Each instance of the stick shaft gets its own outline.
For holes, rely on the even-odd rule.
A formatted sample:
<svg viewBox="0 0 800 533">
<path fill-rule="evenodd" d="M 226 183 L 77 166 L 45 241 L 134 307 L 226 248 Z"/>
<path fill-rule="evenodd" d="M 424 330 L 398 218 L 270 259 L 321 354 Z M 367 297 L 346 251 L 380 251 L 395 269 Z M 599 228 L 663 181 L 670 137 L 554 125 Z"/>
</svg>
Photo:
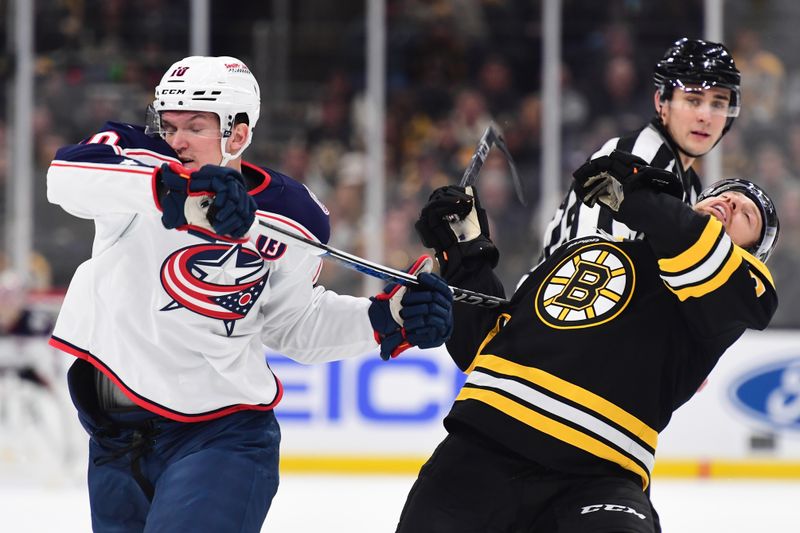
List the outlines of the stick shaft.
<svg viewBox="0 0 800 533">
<path fill-rule="evenodd" d="M 473 186 L 477 181 L 479 173 L 491 149 L 495 145 L 500 149 L 507 161 L 511 173 L 511 177 L 515 192 L 519 200 L 523 206 L 527 205 L 523 187 L 516 165 L 499 128 L 492 121 L 484 132 L 459 183 L 461 187 Z"/>
<path fill-rule="evenodd" d="M 368 260 L 315 241 L 272 223 L 261 214 L 257 212 L 256 221 L 252 229 L 260 234 L 288 244 L 305 248 L 308 252 L 334 260 L 346 267 L 370 276 L 407 286 L 419 284 L 417 277 L 406 272 L 394 269 Z M 505 299 L 456 287 L 450 286 L 455 301 L 488 308 L 494 308 L 509 303 Z"/>
<path fill-rule="evenodd" d="M 479 173 L 492 147 L 497 141 L 498 137 L 498 133 L 494 124 L 490 124 L 484 132 L 458 185 L 464 187 L 471 186 L 476 183 Z"/>
</svg>

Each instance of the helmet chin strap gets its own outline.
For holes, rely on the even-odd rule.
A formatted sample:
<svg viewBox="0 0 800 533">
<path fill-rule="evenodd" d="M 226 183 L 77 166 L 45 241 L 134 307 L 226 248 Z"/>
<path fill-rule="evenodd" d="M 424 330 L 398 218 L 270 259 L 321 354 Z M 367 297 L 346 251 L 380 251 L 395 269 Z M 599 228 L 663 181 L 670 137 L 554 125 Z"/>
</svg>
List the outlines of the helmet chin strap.
<svg viewBox="0 0 800 533">
<path fill-rule="evenodd" d="M 220 141 L 220 145 L 222 157 L 219 166 L 225 167 L 230 161 L 240 157 L 243 152 L 250 144 L 252 140 L 252 132 L 248 130 L 248 135 L 247 139 L 243 145 L 239 150 L 232 154 L 227 151 L 226 148 L 228 138 L 222 137 Z"/>
</svg>

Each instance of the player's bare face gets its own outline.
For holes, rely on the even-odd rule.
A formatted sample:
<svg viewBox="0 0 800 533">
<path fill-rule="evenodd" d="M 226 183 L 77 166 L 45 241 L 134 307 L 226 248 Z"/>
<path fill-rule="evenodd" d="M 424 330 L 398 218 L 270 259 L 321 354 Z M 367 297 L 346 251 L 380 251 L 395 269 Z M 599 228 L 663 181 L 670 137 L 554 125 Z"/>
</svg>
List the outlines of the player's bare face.
<svg viewBox="0 0 800 533">
<path fill-rule="evenodd" d="M 726 191 L 719 195 L 706 198 L 694 205 L 695 211 L 713 216 L 723 224 L 726 232 L 734 243 L 744 248 L 750 247 L 757 242 L 761 234 L 762 222 L 760 211 L 753 201 L 745 195 L 736 191 Z"/>
<path fill-rule="evenodd" d="M 206 164 L 218 165 L 222 158 L 220 143 L 221 135 L 219 127 L 219 120 L 216 114 L 208 112 L 184 111 L 166 111 L 161 114 L 162 136 L 178 155 L 183 165 L 191 169 L 198 169 Z"/>
<path fill-rule="evenodd" d="M 662 104 L 661 115 L 662 121 L 672 138 L 691 160 L 704 154 L 710 151 L 720 138 L 728 117 L 728 110 L 730 103 L 730 89 L 713 87 L 705 89 L 691 88 L 687 90 L 675 89 L 671 99 Z"/>
</svg>

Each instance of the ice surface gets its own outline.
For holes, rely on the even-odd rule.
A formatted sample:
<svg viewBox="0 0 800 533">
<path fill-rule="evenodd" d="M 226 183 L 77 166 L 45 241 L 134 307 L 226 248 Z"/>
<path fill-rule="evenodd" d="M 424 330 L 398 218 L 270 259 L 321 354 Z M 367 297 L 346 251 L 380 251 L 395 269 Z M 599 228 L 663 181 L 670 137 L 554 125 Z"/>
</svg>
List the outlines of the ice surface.
<svg viewBox="0 0 800 533">
<path fill-rule="evenodd" d="M 284 477 L 263 531 L 273 533 L 361 533 L 392 532 L 413 479 L 407 476 L 329 476 L 292 474 Z M 776 533 L 800 531 L 795 509 L 800 495 L 800 481 L 747 481 L 654 479 L 653 499 L 660 514 L 665 533 L 706 533 L 710 532 L 741 533 L 757 531 Z M 87 495 L 84 486 L 59 483 L 55 486 L 18 485 L 0 477 L 0 530 L 15 533 L 85 533 L 90 531 Z"/>
</svg>

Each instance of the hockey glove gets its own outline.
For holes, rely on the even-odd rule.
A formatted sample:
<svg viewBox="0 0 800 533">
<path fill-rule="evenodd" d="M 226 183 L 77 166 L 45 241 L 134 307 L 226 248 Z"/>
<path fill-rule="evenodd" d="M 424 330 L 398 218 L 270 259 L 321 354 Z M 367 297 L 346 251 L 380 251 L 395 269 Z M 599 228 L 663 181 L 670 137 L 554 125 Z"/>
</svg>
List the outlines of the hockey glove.
<svg viewBox="0 0 800 533">
<path fill-rule="evenodd" d="M 573 173 L 575 191 L 578 198 L 591 208 L 598 202 L 617 213 L 625 197 L 640 189 L 649 189 L 658 193 L 664 193 L 682 199 L 684 192 L 680 177 L 669 171 L 650 166 L 646 161 L 630 153 L 614 149 L 608 156 L 602 156 L 586 162 Z"/>
<path fill-rule="evenodd" d="M 449 340 L 453 327 L 452 304 L 452 293 L 446 283 L 439 277 L 430 273 L 432 262 L 428 256 L 421 256 L 408 271 L 418 276 L 419 285 L 405 287 L 398 284 L 387 285 L 382 293 L 370 298 L 372 303 L 367 311 L 375 334 L 376 341 L 380 343 L 380 357 L 385 360 L 395 357 L 405 350 L 415 345 L 421 348 L 429 348 L 438 346 Z"/>
<path fill-rule="evenodd" d="M 219 235 L 227 235 L 237 239 L 244 236 L 254 221 L 256 208 L 255 201 L 248 195 L 242 175 L 234 169 L 212 165 L 204 165 L 201 169 L 192 171 L 176 163 L 163 164 L 160 173 L 162 182 L 169 192 L 162 200 L 162 223 L 169 229 L 181 226 L 175 222 L 186 223 L 212 230 Z M 172 195 L 175 200 L 164 201 Z M 184 203 L 179 203 L 182 196 Z M 208 201 L 212 196 L 214 201 Z"/>
<path fill-rule="evenodd" d="M 477 190 L 473 187 L 444 186 L 435 190 L 422 210 L 415 227 L 424 245 L 435 250 L 442 274 L 447 277 L 469 262 L 488 262 L 492 268 L 498 263 L 499 253 L 490 238 L 488 221 L 485 210 L 481 206 L 477 194 Z"/>
<path fill-rule="evenodd" d="M 162 212 L 162 223 L 165 228 L 169 229 L 180 228 L 188 223 L 184 212 L 185 204 L 188 194 L 189 170 L 177 163 L 165 163 L 155 171 L 155 183 L 158 193 L 159 207 Z"/>
</svg>

